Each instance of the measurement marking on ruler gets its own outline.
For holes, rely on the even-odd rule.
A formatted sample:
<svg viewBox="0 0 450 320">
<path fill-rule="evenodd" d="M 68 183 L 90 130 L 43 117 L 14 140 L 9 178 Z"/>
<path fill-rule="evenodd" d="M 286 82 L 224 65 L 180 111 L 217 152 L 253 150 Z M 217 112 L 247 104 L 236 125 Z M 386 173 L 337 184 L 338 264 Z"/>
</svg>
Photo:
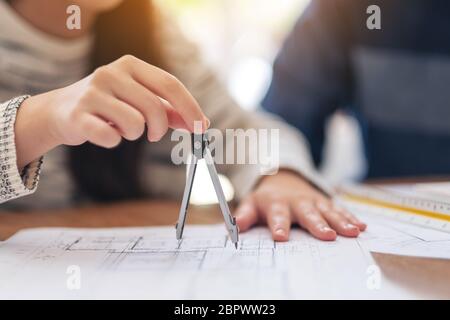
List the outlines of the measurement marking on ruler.
<svg viewBox="0 0 450 320">
<path fill-rule="evenodd" d="M 446 221 L 450 221 L 450 216 L 445 214 L 441 214 L 441 213 L 414 208 L 399 206 L 401 205 L 394 204 L 379 200 L 369 199 L 359 196 L 349 194 L 345 194 L 344 198 L 354 201 L 366 204 L 384 207 L 408 213 L 413 214 L 429 217 Z"/>
</svg>

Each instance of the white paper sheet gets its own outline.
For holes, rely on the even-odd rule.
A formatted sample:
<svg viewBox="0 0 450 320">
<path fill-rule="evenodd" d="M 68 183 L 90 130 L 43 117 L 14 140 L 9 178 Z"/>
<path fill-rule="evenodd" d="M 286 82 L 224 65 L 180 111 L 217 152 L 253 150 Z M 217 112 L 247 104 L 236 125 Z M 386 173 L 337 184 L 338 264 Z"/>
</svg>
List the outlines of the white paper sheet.
<svg viewBox="0 0 450 320">
<path fill-rule="evenodd" d="M 90 298 L 223 299 L 251 299 L 268 298 L 279 299 L 302 298 L 417 298 L 405 290 L 392 284 L 380 274 L 371 257 L 359 240 L 340 238 L 335 242 L 322 242 L 314 239 L 305 232 L 298 230 L 292 231 L 290 243 L 274 243 L 266 229 L 260 228 L 241 234 L 240 249 L 236 251 L 227 239 L 224 226 L 203 227 L 186 226 L 184 241 L 178 246 L 173 228 L 83 229 L 37 229 L 21 232 L 0 246 L 0 298 Z"/>
<path fill-rule="evenodd" d="M 369 206 L 352 204 L 347 201 L 346 205 L 348 209 L 369 225 L 367 232 L 361 233 L 360 240 L 371 252 L 375 252 L 400 255 L 418 257 L 422 257 L 446 259 L 450 259 L 450 233 L 444 232 L 399 221 L 373 212 L 375 210 L 390 210 Z"/>
</svg>

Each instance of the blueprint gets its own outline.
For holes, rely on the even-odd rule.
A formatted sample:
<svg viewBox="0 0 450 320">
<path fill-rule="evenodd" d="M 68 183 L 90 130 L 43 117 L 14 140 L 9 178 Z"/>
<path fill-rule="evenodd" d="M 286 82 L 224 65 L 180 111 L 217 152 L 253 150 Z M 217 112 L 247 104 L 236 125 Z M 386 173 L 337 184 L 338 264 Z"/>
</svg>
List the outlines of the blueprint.
<svg viewBox="0 0 450 320">
<path fill-rule="evenodd" d="M 179 243 L 175 238 L 175 229 L 167 227 L 108 229 L 33 229 L 22 231 L 0 245 L 0 298 L 7 299 L 23 298 L 40 299 L 44 298 L 69 299 L 89 298 L 118 299 L 230 299 L 357 298 L 416 298 L 382 277 L 363 241 L 339 237 L 335 242 L 318 241 L 300 229 L 293 230 L 289 242 L 280 243 L 272 241 L 269 232 L 264 228 L 256 228 L 241 234 L 238 251 L 229 241 L 224 226 L 186 226 L 183 242 Z"/>
</svg>

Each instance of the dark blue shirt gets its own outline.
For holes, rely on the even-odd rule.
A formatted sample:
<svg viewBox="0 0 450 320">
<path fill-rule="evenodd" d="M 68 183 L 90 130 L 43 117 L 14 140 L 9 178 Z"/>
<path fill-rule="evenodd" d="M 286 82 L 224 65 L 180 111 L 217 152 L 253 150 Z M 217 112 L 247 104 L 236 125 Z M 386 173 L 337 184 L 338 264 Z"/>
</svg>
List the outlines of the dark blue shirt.
<svg viewBox="0 0 450 320">
<path fill-rule="evenodd" d="M 355 114 L 362 126 L 370 177 L 412 176 L 425 175 L 450 175 L 450 0 L 313 0 L 287 39 L 274 64 L 274 77 L 268 93 L 263 103 L 264 108 L 281 116 L 288 122 L 301 130 L 310 142 L 315 163 L 320 163 L 324 139 L 324 130 L 326 119 L 339 108 L 347 108 Z M 381 30 L 370 30 L 366 27 L 367 7 L 374 4 L 381 8 Z"/>
</svg>

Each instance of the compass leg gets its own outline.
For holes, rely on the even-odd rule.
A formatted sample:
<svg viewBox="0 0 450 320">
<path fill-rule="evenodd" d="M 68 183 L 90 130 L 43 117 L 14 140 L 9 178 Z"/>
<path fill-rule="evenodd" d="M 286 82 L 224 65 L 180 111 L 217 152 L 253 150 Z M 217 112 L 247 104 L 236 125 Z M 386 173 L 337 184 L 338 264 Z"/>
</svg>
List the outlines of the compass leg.
<svg viewBox="0 0 450 320">
<path fill-rule="evenodd" d="M 238 229 L 235 218 L 232 216 L 222 188 L 214 162 L 213 158 L 209 149 L 206 147 L 204 156 L 209 172 L 215 191 L 219 201 L 219 204 L 230 238 L 237 247 L 238 237 Z"/>
<path fill-rule="evenodd" d="M 194 178 L 197 166 L 198 158 L 193 154 L 191 163 L 188 164 L 188 172 L 185 187 L 184 193 L 180 209 L 178 221 L 176 225 L 176 239 L 181 240 L 183 233 L 190 197 L 192 190 Z"/>
</svg>

